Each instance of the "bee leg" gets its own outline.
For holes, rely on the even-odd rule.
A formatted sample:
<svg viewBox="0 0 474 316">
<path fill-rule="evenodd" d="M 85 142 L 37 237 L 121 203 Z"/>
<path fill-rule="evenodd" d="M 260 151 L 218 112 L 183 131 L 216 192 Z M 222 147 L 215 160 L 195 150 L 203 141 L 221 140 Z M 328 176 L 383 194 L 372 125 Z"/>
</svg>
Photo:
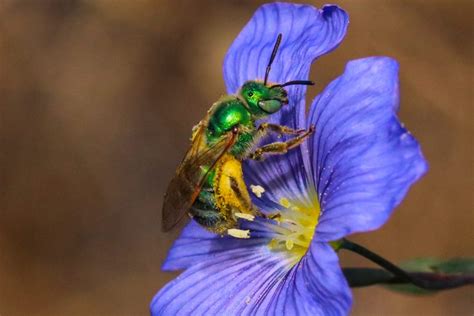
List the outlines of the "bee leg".
<svg viewBox="0 0 474 316">
<path fill-rule="evenodd" d="M 267 214 L 267 218 L 277 221 L 279 221 L 281 217 L 281 213 L 279 212 L 276 212 L 272 213 L 268 215 Z"/>
<path fill-rule="evenodd" d="M 303 133 L 307 131 L 304 129 L 295 130 L 286 126 L 276 124 L 268 123 L 263 123 L 261 124 L 260 124 L 257 130 L 260 132 L 264 132 L 268 133 L 269 132 L 273 132 L 281 134 L 294 135 L 298 135 Z"/>
<path fill-rule="evenodd" d="M 260 161 L 264 160 L 264 154 L 285 154 L 289 150 L 298 146 L 308 137 L 314 132 L 314 128 L 312 125 L 309 129 L 302 134 L 295 137 L 285 142 L 276 142 L 265 145 L 257 149 L 249 155 L 249 158 Z"/>
<path fill-rule="evenodd" d="M 277 212 L 271 213 L 267 215 L 262 213 L 263 212 L 257 211 L 260 213 L 257 216 L 267 219 L 278 221 L 281 217 L 281 213 L 279 212 Z"/>
<path fill-rule="evenodd" d="M 256 216 L 257 217 L 258 217 L 266 219 L 273 219 L 278 218 L 280 217 L 280 213 L 278 212 L 267 215 L 262 212 L 257 208 L 253 205 L 252 204 L 249 211 L 246 211 L 249 213 L 245 213 L 235 212 L 234 215 L 238 218 L 244 219 L 250 221 L 254 221 Z"/>
</svg>

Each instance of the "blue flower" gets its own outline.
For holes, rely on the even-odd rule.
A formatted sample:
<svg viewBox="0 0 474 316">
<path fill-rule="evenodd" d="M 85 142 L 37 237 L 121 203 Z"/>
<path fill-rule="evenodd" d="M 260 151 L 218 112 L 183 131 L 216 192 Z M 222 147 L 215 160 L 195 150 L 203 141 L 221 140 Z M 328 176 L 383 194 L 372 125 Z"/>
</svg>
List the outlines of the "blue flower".
<svg viewBox="0 0 474 316">
<path fill-rule="evenodd" d="M 284 155 L 271 157 L 262 162 L 245 161 L 244 170 L 247 185 L 256 193 L 253 197 L 255 205 L 265 212 L 281 212 L 279 221 L 258 219 L 253 222 L 241 222 L 250 231 L 251 239 L 239 239 L 211 234 L 192 221 L 174 244 L 163 266 L 163 270 L 186 270 L 157 293 L 151 304 L 152 315 L 344 315 L 349 312 L 352 301 L 351 292 L 341 270 L 337 255 L 330 243 L 352 233 L 377 229 L 387 220 L 395 207 L 400 203 L 410 186 L 425 172 L 427 167 L 417 142 L 398 120 L 398 63 L 388 57 L 372 57 L 349 62 L 343 74 L 332 82 L 312 103 L 308 116 L 305 110 L 305 86 L 292 86 L 288 88 L 290 104 L 270 117 L 269 121 L 299 129 L 315 125 L 316 131 L 306 143 Z M 348 15 L 337 6 L 324 6 L 320 11 L 312 6 L 276 3 L 260 7 L 229 49 L 224 64 L 224 75 L 229 95 L 235 93 L 245 81 L 262 78 L 277 35 L 283 33 L 283 39 L 268 80 L 275 83 L 308 78 L 311 64 L 315 59 L 337 47 L 345 35 L 348 23 Z"/>
</svg>

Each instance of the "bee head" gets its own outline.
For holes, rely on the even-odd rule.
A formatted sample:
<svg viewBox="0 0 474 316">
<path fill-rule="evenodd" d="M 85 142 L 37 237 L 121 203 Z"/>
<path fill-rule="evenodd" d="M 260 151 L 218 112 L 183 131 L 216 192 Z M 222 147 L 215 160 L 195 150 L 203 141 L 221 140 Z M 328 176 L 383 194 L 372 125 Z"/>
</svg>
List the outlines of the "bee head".
<svg viewBox="0 0 474 316">
<path fill-rule="evenodd" d="M 288 104 L 288 96 L 287 92 L 284 88 L 285 86 L 294 85 L 314 85 L 313 81 L 303 80 L 295 80 L 280 84 L 276 84 L 268 86 L 267 83 L 272 64 L 275 58 L 283 36 L 279 33 L 267 66 L 263 82 L 259 81 L 247 81 L 241 88 L 239 92 L 240 95 L 245 101 L 249 111 L 256 117 L 260 117 L 275 113 L 280 110 L 282 106 Z"/>
<path fill-rule="evenodd" d="M 266 86 L 263 82 L 253 81 L 247 81 L 242 87 L 240 91 L 240 96 L 245 100 L 249 110 L 253 115 L 260 116 L 268 115 L 276 112 L 280 110 L 282 106 L 288 104 L 287 91 L 281 87 L 276 87 L 274 88 Z"/>
</svg>

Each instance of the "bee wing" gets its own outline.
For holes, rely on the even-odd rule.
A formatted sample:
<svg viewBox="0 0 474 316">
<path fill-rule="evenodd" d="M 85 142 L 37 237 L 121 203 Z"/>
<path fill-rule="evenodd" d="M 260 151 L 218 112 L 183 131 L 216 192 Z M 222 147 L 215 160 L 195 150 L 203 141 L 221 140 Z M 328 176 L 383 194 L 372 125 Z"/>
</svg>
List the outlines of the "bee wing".
<svg viewBox="0 0 474 316">
<path fill-rule="evenodd" d="M 176 172 L 167 189 L 164 199 L 162 211 L 162 231 L 170 231 L 183 217 L 190 208 L 198 196 L 207 174 L 213 169 L 219 160 L 230 148 L 235 142 L 236 136 L 236 132 L 230 132 L 217 142 L 210 147 L 202 145 L 203 139 L 204 127 L 201 125 L 192 139 L 192 145 Z M 201 166 L 210 166 L 207 172 L 203 173 Z"/>
</svg>

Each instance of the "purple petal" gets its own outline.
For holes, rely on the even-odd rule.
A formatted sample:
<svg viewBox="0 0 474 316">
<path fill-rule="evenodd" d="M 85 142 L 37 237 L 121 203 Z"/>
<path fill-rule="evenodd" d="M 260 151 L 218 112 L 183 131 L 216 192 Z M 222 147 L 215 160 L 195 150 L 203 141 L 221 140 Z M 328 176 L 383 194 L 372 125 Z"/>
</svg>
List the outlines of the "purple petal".
<svg viewBox="0 0 474 316">
<path fill-rule="evenodd" d="M 347 315 L 351 302 L 350 291 L 339 267 L 337 256 L 328 245 L 315 243 L 308 254 L 299 264 L 290 269 L 288 258 L 282 254 L 272 252 L 265 246 L 223 252 L 192 266 L 176 279 L 167 285 L 156 295 L 151 304 L 152 315 L 281 315 Z"/>
<path fill-rule="evenodd" d="M 332 82 L 314 102 L 310 112 L 309 123 L 316 125 L 316 132 L 311 141 L 310 156 L 305 165 L 310 168 L 317 189 L 322 210 L 316 234 L 317 240 L 334 240 L 352 233 L 377 229 L 387 220 L 393 210 L 402 200 L 410 186 L 425 173 L 427 166 L 416 140 L 400 123 L 396 115 L 399 100 L 398 83 L 398 63 L 390 58 L 376 57 L 351 61 L 347 66 L 343 75 Z"/>
<path fill-rule="evenodd" d="M 330 246 L 324 243 L 314 242 L 306 254 L 302 259 L 288 274 L 283 284 L 278 288 L 277 293 L 272 296 L 270 304 L 267 310 L 269 315 L 348 315 L 352 302 L 352 297 L 350 289 L 339 265 L 339 260 L 336 254 Z"/>
<path fill-rule="evenodd" d="M 278 34 L 282 34 L 282 41 L 269 77 L 269 81 L 282 83 L 291 80 L 308 78 L 310 67 L 313 60 L 337 47 L 344 36 L 348 25 L 348 16 L 344 11 L 336 6 L 324 6 L 320 11 L 312 6 L 281 3 L 274 3 L 261 6 L 234 42 L 228 52 L 224 64 L 224 75 L 229 93 L 236 93 L 242 84 L 248 80 L 263 79 L 266 67 Z M 255 204 L 264 211 L 271 212 L 278 208 L 277 202 L 282 197 L 290 198 L 300 195 L 305 191 L 307 184 L 302 158 L 299 150 L 292 150 L 283 157 L 272 157 L 263 162 L 247 161 L 244 166 L 246 183 L 263 186 L 267 191 L 261 200 L 255 199 Z M 288 90 L 289 94 L 289 105 L 271 116 L 269 121 L 294 128 L 304 126 L 305 118 L 304 98 L 306 90 L 306 86 L 290 86 Z M 266 137 L 266 142 L 276 141 L 276 137 Z"/>
<path fill-rule="evenodd" d="M 247 160 L 243 162 L 245 181 L 248 186 L 253 185 L 260 185 L 266 190 L 259 199 L 252 194 L 254 204 L 264 213 L 271 213 L 277 211 L 281 208 L 279 202 L 281 198 L 292 199 L 305 199 L 307 188 L 307 178 L 301 153 L 298 149 L 294 149 L 283 155 L 267 157 L 265 161 L 255 161 Z"/>
<path fill-rule="evenodd" d="M 280 256 L 274 256 L 265 245 L 247 248 L 225 251 L 194 264 L 173 281 L 169 283 L 156 295 L 151 304 L 152 315 L 216 315 L 221 314 L 225 311 L 227 315 L 235 315 L 237 309 L 244 309 L 248 306 L 247 302 L 254 291 L 262 287 L 265 282 L 285 272 L 285 266 L 289 264 Z M 234 305 L 232 311 L 229 305 Z"/>
<path fill-rule="evenodd" d="M 162 270 L 167 271 L 180 270 L 188 268 L 206 259 L 209 259 L 224 252 L 231 251 L 237 249 L 246 249 L 265 244 L 269 242 L 273 233 L 258 222 L 250 223 L 246 222 L 242 227 L 244 229 L 251 229 L 251 239 L 240 239 L 227 236 L 222 236 L 214 234 L 206 230 L 194 221 L 191 221 L 183 230 L 179 238 L 174 242 L 162 267 Z"/>
<path fill-rule="evenodd" d="M 245 81 L 258 79 L 263 80 L 267 65 L 278 34 L 282 33 L 282 41 L 277 55 L 273 63 L 269 78 L 270 82 L 281 83 L 291 80 L 303 80 L 308 78 L 311 64 L 315 59 L 337 47 L 345 35 L 348 23 L 348 16 L 342 9 L 333 5 L 324 6 L 320 11 L 313 6 L 284 3 L 274 3 L 261 6 L 235 40 L 229 50 L 225 58 L 223 70 L 228 93 L 235 94 Z M 306 87 L 302 86 L 293 86 L 288 88 L 290 96 L 290 104 L 287 108 L 272 116 L 272 121 L 295 127 L 295 119 L 304 119 L 304 98 Z M 294 106 L 298 106 L 298 110 L 291 115 L 286 115 Z"/>
</svg>

